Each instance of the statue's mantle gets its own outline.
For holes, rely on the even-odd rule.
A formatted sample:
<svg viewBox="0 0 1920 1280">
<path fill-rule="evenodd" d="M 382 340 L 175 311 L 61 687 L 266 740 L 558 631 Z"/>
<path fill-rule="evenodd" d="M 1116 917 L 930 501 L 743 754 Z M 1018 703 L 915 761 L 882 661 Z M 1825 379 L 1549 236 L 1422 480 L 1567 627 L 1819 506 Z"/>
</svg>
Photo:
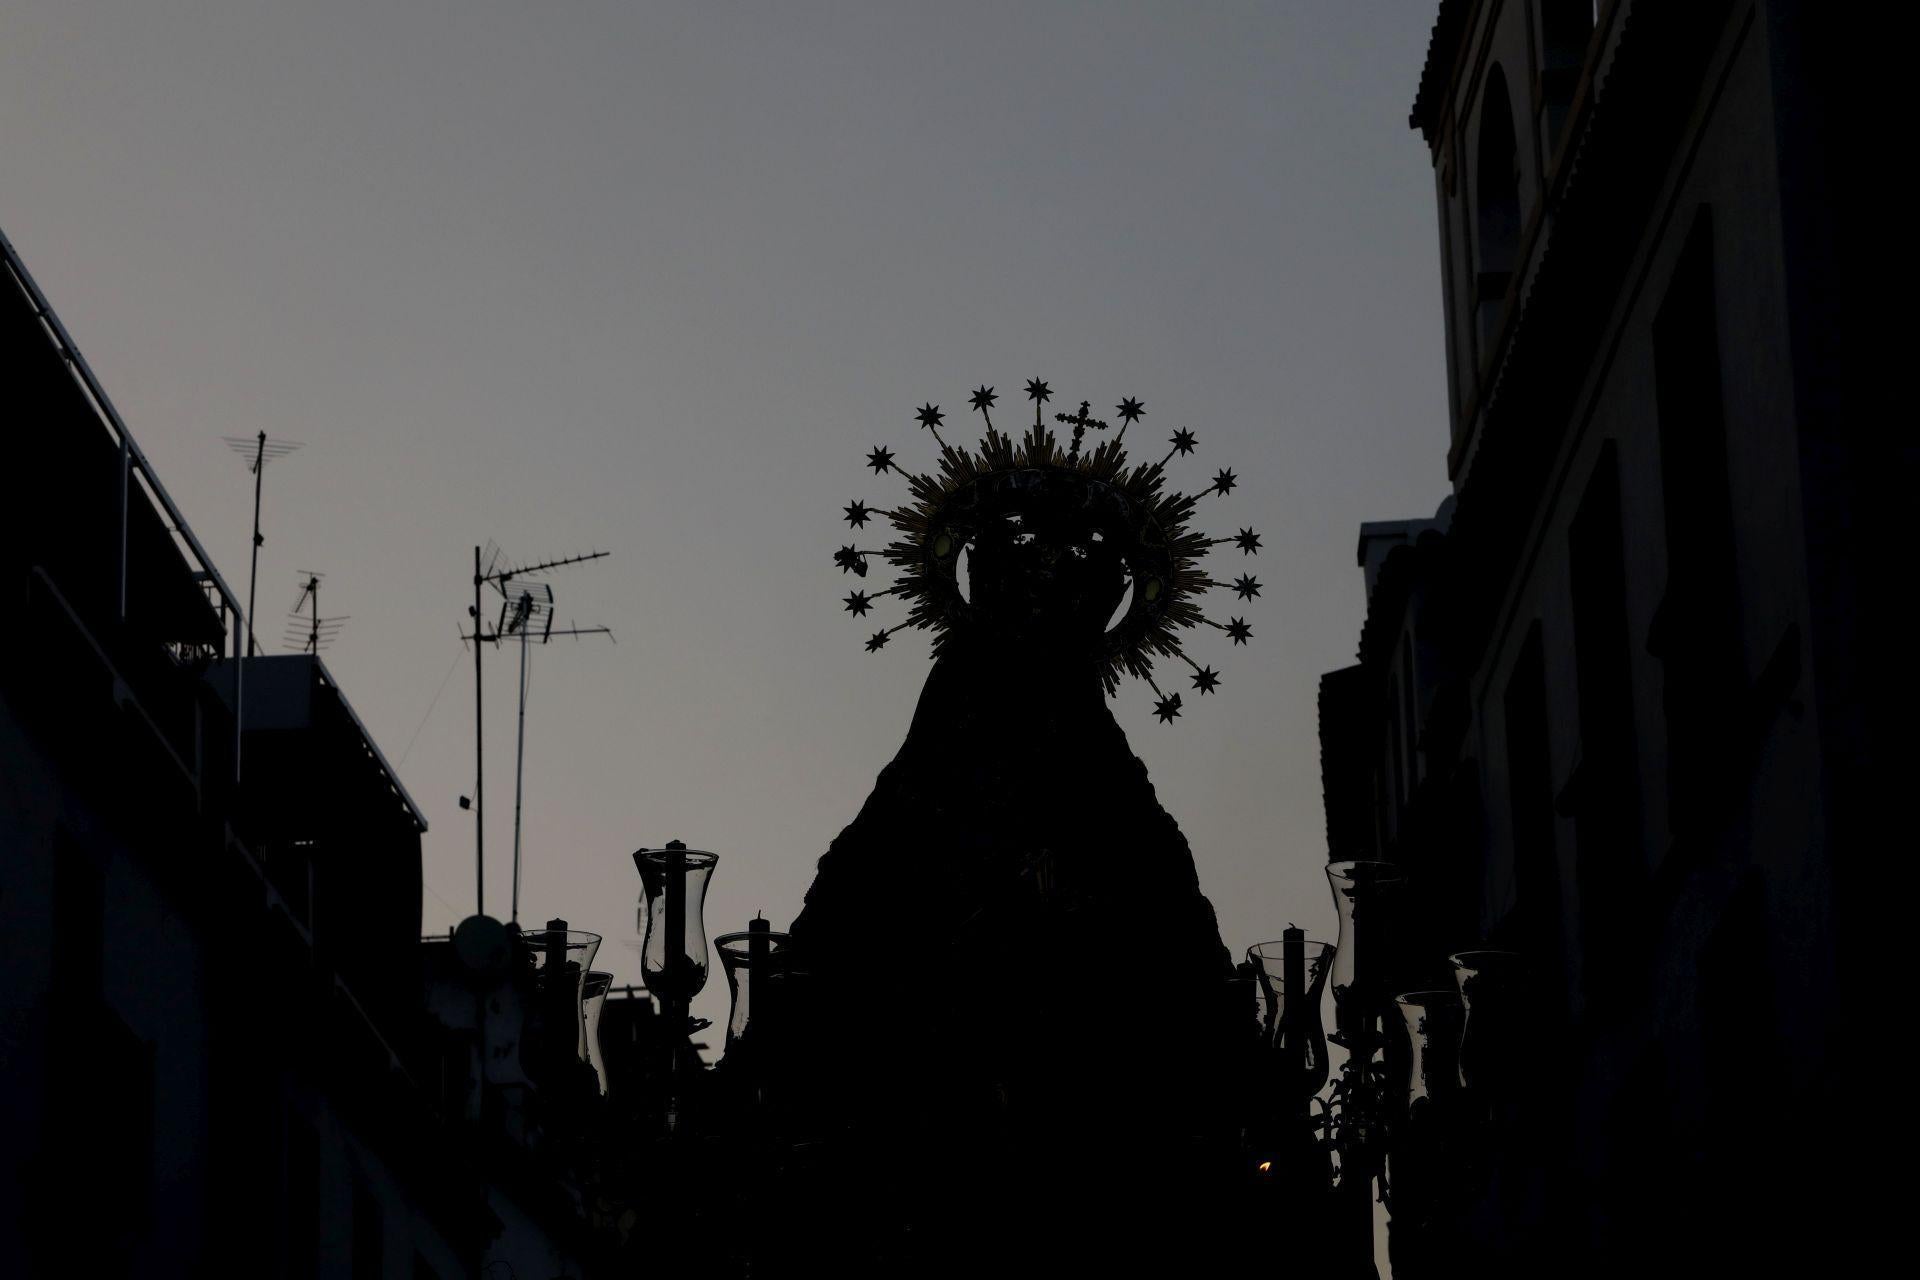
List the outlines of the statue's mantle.
<svg viewBox="0 0 1920 1280">
<path fill-rule="evenodd" d="M 964 1108 L 970 1101 L 1022 1124 L 1110 1124 L 1115 1106 L 1123 1106 L 1131 1128 L 1162 1115 L 1176 1130 L 1205 1125 L 1194 1112 L 1253 1015 L 1229 995 L 1232 966 L 1182 832 L 1160 804 L 1085 659 L 1048 661 L 1014 647 L 953 636 L 929 675 L 906 740 L 856 817 L 825 853 L 791 936 L 818 989 L 833 995 L 901 1086 L 930 1105 Z"/>
</svg>

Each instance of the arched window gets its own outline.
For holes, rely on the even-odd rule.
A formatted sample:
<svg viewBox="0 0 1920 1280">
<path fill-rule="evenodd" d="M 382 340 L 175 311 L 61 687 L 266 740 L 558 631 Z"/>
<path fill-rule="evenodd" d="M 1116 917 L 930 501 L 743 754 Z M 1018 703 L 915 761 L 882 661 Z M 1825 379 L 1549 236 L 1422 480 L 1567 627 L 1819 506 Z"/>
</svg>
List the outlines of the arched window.
<svg viewBox="0 0 1920 1280">
<path fill-rule="evenodd" d="M 1540 0 L 1540 48 L 1543 131 L 1550 148 L 1558 144 L 1569 114 L 1574 89 L 1584 66 L 1595 26 L 1595 0 Z"/>
<path fill-rule="evenodd" d="M 1489 339 L 1507 293 L 1518 249 L 1520 217 L 1518 155 L 1511 99 L 1503 71 L 1496 65 L 1490 72 L 1480 108 L 1475 183 L 1476 314 L 1482 344 Z"/>
</svg>

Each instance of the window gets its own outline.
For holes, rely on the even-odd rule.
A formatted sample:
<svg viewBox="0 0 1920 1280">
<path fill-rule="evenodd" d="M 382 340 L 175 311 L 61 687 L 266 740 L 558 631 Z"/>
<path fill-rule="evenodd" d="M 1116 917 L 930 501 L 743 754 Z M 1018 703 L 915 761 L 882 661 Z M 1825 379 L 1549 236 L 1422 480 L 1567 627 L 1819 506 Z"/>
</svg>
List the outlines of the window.
<svg viewBox="0 0 1920 1280">
<path fill-rule="evenodd" d="M 1480 109 L 1474 190 L 1476 267 L 1475 309 L 1483 358 L 1493 335 L 1515 269 L 1521 225 L 1519 194 L 1518 155 L 1511 98 L 1504 73 L 1496 64 L 1489 73 Z"/>
<path fill-rule="evenodd" d="M 1783 1042 L 1777 957 L 1790 951 L 1769 930 L 1767 888 L 1758 870 L 1749 868 L 1726 902 L 1700 953 L 1695 1006 L 1700 1038 L 1699 1078 L 1709 1083 L 1702 1096 L 1698 1185 L 1704 1193 L 1692 1200 L 1694 1212 L 1715 1225 L 1726 1224 L 1725 1238 L 1734 1240 L 1762 1205 L 1820 1212 L 1829 1204 L 1841 1215 L 1856 1211 L 1836 1193 L 1809 1203 L 1805 1196 L 1771 1195 L 1780 1170 L 1822 1168 L 1839 1149 L 1832 1139 L 1794 1132 L 1796 1126 L 1767 1123 L 1780 1112 L 1783 1099 L 1795 1097 L 1786 1065 L 1794 1055 Z M 1747 1274 L 1812 1274 L 1809 1265 L 1776 1267 L 1771 1256 L 1766 1267 L 1742 1266 Z"/>
<path fill-rule="evenodd" d="M 67 1003 L 100 1001 L 103 992 L 105 887 L 103 867 L 92 851 L 82 845 L 64 828 L 59 828 L 54 843 L 53 890 L 53 925 L 63 963 L 54 967 L 52 974 L 56 1000 Z"/>
<path fill-rule="evenodd" d="M 1653 327 L 1656 411 L 1666 530 L 1667 582 L 1648 647 L 1664 666 L 1663 705 L 1666 713 L 1670 826 L 1678 837 L 1705 818 L 1728 753 L 1727 727 L 1739 723 L 1738 701 L 1745 674 L 1740 632 L 1714 284 L 1713 227 L 1709 209 L 1701 209 L 1690 230 Z"/>
<path fill-rule="evenodd" d="M 138 1036 L 106 999 L 103 979 L 107 922 L 106 867 L 90 848 L 62 828 L 56 831 L 53 853 L 52 918 L 61 961 L 52 968 L 48 1040 L 66 1062 L 88 1064 L 89 1070 L 55 1070 L 49 1078 L 42 1122 L 48 1155 L 48 1188 L 56 1195 L 70 1195 L 72 1187 L 85 1186 L 90 1203 L 101 1207 L 99 1229 L 89 1244 L 96 1262 L 109 1271 L 131 1270 L 141 1256 L 151 1228 L 155 1161 L 156 1063 L 154 1045 Z M 56 1239 L 54 1257 L 65 1257 Z"/>
<path fill-rule="evenodd" d="M 381 1280 L 384 1274 L 384 1222 L 380 1204 L 363 1176 L 356 1173 L 352 1186 L 352 1260 L 351 1273 L 354 1280 Z"/>
<path fill-rule="evenodd" d="M 1401 701 L 1399 681 L 1397 677 L 1389 681 L 1385 707 L 1387 723 L 1386 762 L 1386 774 L 1390 804 L 1390 831 L 1397 839 L 1400 811 L 1407 799 L 1407 788 L 1404 770 L 1403 740 L 1399 710 Z"/>
<path fill-rule="evenodd" d="M 1732 1155 L 1754 1144 L 1755 1117 L 1767 1114 L 1770 1099 L 1778 1096 L 1779 1067 L 1777 994 L 1771 964 L 1764 886 L 1757 873 L 1749 871 L 1726 903 L 1707 940 L 1700 962 L 1698 993 L 1703 1068 L 1715 1086 L 1708 1092 L 1705 1120 L 1714 1150 Z"/>
<path fill-rule="evenodd" d="M 1509 813 L 1512 833 L 1516 900 L 1509 944 L 1540 961 L 1544 990 L 1557 991 L 1556 975 L 1562 961 L 1560 890 L 1544 674 L 1540 628 L 1536 622 L 1530 630 L 1507 683 L 1503 699 Z"/>
<path fill-rule="evenodd" d="M 321 1190 L 321 1155 L 318 1136 L 312 1124 L 301 1116 L 289 1115 L 287 1121 L 286 1166 L 288 1275 L 295 1280 L 311 1280 L 318 1272 L 320 1194 Z"/>
<path fill-rule="evenodd" d="M 155 1046 L 139 1037 L 104 1003 L 98 1006 L 99 1027 L 86 1057 L 96 1065 L 86 1081 L 90 1093 L 82 1105 L 89 1111 L 82 1124 L 63 1135 L 97 1163 L 85 1180 L 92 1198 L 110 1211 L 101 1214 L 102 1236 L 97 1242 L 106 1256 L 136 1262 L 152 1227 L 153 1191 L 157 1176 L 155 1163 L 157 1095 Z M 89 1135 L 87 1125 L 98 1127 Z"/>
<path fill-rule="evenodd" d="M 1575 87 L 1583 70 L 1596 22 L 1594 0 L 1540 0 L 1539 23 L 1543 134 L 1550 149 L 1558 145 L 1569 115 Z"/>
<path fill-rule="evenodd" d="M 1420 778 L 1419 761 L 1419 730 L 1417 710 L 1417 687 L 1411 634 L 1404 634 L 1402 640 L 1402 673 L 1400 716 L 1403 724 L 1404 766 L 1406 783 L 1404 799 L 1410 800 L 1418 790 Z"/>
<path fill-rule="evenodd" d="M 1637 745 L 1634 728 L 1618 467 L 1611 440 L 1603 448 L 1569 532 L 1569 559 L 1581 748 L 1579 766 L 1566 800 L 1575 822 L 1576 868 L 1581 923 L 1583 988 L 1592 1003 L 1605 1006 L 1632 983 L 1631 957 L 1640 956 L 1646 861 L 1641 845 Z"/>
</svg>

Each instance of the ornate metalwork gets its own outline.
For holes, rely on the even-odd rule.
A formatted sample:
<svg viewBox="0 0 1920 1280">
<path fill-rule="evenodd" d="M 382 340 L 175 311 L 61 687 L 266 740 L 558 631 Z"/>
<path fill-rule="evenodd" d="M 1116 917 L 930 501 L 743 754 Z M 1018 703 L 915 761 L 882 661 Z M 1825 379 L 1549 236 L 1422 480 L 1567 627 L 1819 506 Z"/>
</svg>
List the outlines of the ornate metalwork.
<svg viewBox="0 0 1920 1280">
<path fill-rule="evenodd" d="M 1241 617 L 1224 625 L 1205 616 L 1198 598 L 1209 589 L 1230 585 L 1210 577 L 1200 563 L 1211 547 L 1231 543 L 1247 556 L 1259 552 L 1260 538 L 1250 527 L 1231 537 L 1210 538 L 1191 527 L 1197 503 L 1206 495 L 1228 496 L 1237 484 L 1233 471 L 1221 469 L 1209 486 L 1192 494 L 1175 490 L 1167 482 L 1166 465 L 1196 449 L 1197 436 L 1185 427 L 1173 433 L 1168 454 L 1157 462 L 1132 464 L 1123 443 L 1126 431 L 1145 416 L 1145 403 L 1129 396 L 1114 407 L 1120 429 L 1084 450 L 1086 436 L 1113 430 L 1083 399 L 1074 413 L 1057 413 L 1054 420 L 1072 430 L 1066 448 L 1044 422 L 1043 405 L 1053 395 L 1048 383 L 1034 378 L 1025 385 L 1036 419 L 1020 438 L 999 432 L 990 421 L 997 391 L 983 382 L 968 399 L 987 424 L 976 447 L 955 447 L 940 434 L 946 417 L 930 400 L 915 410 L 915 420 L 939 442 L 938 466 L 926 474 L 906 471 L 883 446 L 869 451 L 866 464 L 878 475 L 891 470 L 906 478 L 911 500 L 884 512 L 855 499 L 843 509 L 849 525 L 860 529 L 870 516 L 884 516 L 898 536 L 881 547 L 842 546 L 833 557 L 841 571 L 865 578 L 875 559 L 894 567 L 898 575 L 883 591 L 855 591 L 842 602 L 848 613 L 863 617 L 880 596 L 898 596 L 910 605 L 907 621 L 876 632 L 865 641 L 868 651 L 879 650 L 894 632 L 912 627 L 933 632 L 936 655 L 951 637 L 982 622 L 961 581 L 963 556 L 987 531 L 1030 522 L 1116 553 L 1132 591 L 1126 607 L 1105 631 L 1092 655 L 1107 693 L 1114 694 L 1123 676 L 1139 677 L 1154 690 L 1156 717 L 1168 723 L 1183 710 L 1180 693 L 1164 694 L 1153 679 L 1156 660 L 1177 659 L 1192 668 L 1193 688 L 1203 695 L 1220 687 L 1221 673 L 1188 655 L 1183 633 L 1202 625 L 1226 632 L 1235 646 L 1247 643 L 1253 631 Z M 1260 583 L 1244 574 L 1230 586 L 1245 601 L 1259 595 Z"/>
</svg>

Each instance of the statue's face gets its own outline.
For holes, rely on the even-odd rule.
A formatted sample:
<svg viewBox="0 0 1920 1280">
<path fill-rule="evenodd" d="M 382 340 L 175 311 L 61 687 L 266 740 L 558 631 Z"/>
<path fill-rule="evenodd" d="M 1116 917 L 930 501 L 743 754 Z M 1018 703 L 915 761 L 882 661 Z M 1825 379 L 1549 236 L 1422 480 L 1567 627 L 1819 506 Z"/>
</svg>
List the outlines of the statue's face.
<svg viewBox="0 0 1920 1280">
<path fill-rule="evenodd" d="M 1127 587 L 1122 561 L 1113 542 L 1089 527 L 1082 513 L 1074 512 L 1064 517 L 1030 512 L 1006 514 L 983 527 L 972 541 L 969 569 L 970 601 L 989 627 L 1024 642 L 1090 646 L 1102 636 Z"/>
</svg>

